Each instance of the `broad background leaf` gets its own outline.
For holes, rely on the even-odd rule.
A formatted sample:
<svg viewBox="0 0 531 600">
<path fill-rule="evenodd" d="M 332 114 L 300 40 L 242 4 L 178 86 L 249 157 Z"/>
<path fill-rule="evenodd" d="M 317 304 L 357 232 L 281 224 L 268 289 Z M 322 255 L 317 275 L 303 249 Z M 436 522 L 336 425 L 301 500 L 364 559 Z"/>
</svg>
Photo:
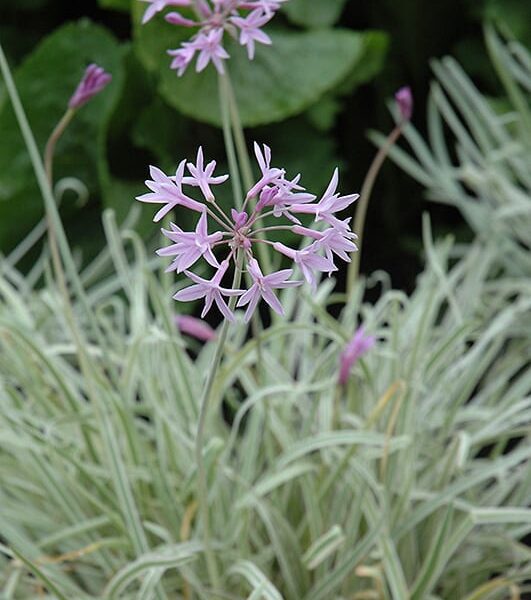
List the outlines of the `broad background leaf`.
<svg viewBox="0 0 531 600">
<path fill-rule="evenodd" d="M 228 63 L 242 119 L 244 126 L 255 126 L 280 121 L 304 111 L 326 93 L 346 80 L 350 81 L 367 56 L 367 44 L 371 44 L 372 51 L 382 56 L 385 51 L 384 45 L 374 46 L 372 35 L 340 29 L 299 32 L 278 29 L 270 32 L 273 43 L 271 47 L 258 46 L 254 62 L 248 60 L 245 50 L 232 41 L 227 42 L 226 47 L 231 57 Z M 199 75 L 191 68 L 180 78 L 169 68 L 170 58 L 166 56 L 166 51 L 179 46 L 182 40 L 191 33 L 171 26 L 161 20 L 154 19 L 143 27 L 139 23 L 144 7 L 133 5 L 135 37 L 137 52 L 146 67 L 157 72 L 160 77 L 160 91 L 167 102 L 188 116 L 215 125 L 220 125 L 220 115 L 217 88 L 217 73 L 211 65 Z"/>
<path fill-rule="evenodd" d="M 313 0 L 290 0 L 283 5 L 283 9 L 291 21 L 296 24 L 306 27 L 324 28 L 334 25 L 340 17 L 347 0 L 324 0 L 319 1 Z"/>
</svg>

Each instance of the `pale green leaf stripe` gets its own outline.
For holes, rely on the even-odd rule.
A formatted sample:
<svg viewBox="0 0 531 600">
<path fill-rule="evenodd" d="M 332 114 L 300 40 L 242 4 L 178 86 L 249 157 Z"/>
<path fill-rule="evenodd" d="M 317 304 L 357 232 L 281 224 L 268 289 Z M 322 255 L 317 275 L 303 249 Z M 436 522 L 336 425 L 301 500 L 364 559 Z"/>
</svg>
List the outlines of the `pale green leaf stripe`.
<svg viewBox="0 0 531 600">
<path fill-rule="evenodd" d="M 69 598 L 63 594 L 41 568 L 13 547 L 10 548 L 15 556 L 16 555 L 19 560 L 24 563 L 35 576 L 38 579 L 44 584 L 45 588 L 55 595 L 58 600 L 69 600 Z"/>
<path fill-rule="evenodd" d="M 446 511 L 446 515 L 440 526 L 436 536 L 432 542 L 429 552 L 413 585 L 411 596 L 411 600 L 423 600 L 435 584 L 446 563 L 445 558 L 443 551 L 452 517 L 452 508 L 448 507 Z"/>
<path fill-rule="evenodd" d="M 363 539 L 348 552 L 344 552 L 344 558 L 338 563 L 336 567 L 319 580 L 303 599 L 305 600 L 329 600 L 334 597 L 333 595 L 341 586 L 348 575 L 356 566 L 372 549 L 377 542 L 381 531 L 381 523 L 372 528 Z"/>
<path fill-rule="evenodd" d="M 494 507 L 492 508 L 476 508 L 471 511 L 470 515 L 475 523 L 480 525 L 501 524 L 507 524 L 511 523 L 518 524 L 531 524 L 531 509 L 515 507 L 514 508 L 508 507 L 498 508 Z"/>
<path fill-rule="evenodd" d="M 267 600 L 283 600 L 283 597 L 278 590 L 255 564 L 246 560 L 240 560 L 229 570 L 229 574 L 238 574 L 243 576 L 253 588 L 254 590 L 261 589 L 261 597 Z"/>
<path fill-rule="evenodd" d="M 333 527 L 314 542 L 302 557 L 302 560 L 308 569 L 312 570 L 316 568 L 325 560 L 335 552 L 339 547 L 343 545 L 346 539 L 342 529 L 339 525 L 334 525 Z"/>
<path fill-rule="evenodd" d="M 147 553 L 118 571 L 108 584 L 103 593 L 103 597 L 111 600 L 118 597 L 121 592 L 137 578 L 152 570 L 165 570 L 172 568 L 179 567 L 195 558 L 195 555 L 200 551 L 202 546 L 198 543 L 194 542 L 189 542 L 178 544 L 163 551 Z"/>
<path fill-rule="evenodd" d="M 252 490 L 243 496 L 236 506 L 240 508 L 251 504 L 257 498 L 262 497 L 268 494 L 285 483 L 291 481 L 300 476 L 316 469 L 315 465 L 305 464 L 298 464 L 286 468 L 281 471 L 265 477 L 253 486 Z"/>
<path fill-rule="evenodd" d="M 388 440 L 384 434 L 352 430 L 346 430 L 342 431 L 326 432 L 311 437 L 296 443 L 281 456 L 278 462 L 279 467 L 284 466 L 301 457 L 316 451 L 338 446 L 347 445 L 355 445 L 377 447 L 383 447 Z M 405 435 L 391 440 L 389 447 L 390 451 L 406 447 L 410 440 Z"/>
</svg>

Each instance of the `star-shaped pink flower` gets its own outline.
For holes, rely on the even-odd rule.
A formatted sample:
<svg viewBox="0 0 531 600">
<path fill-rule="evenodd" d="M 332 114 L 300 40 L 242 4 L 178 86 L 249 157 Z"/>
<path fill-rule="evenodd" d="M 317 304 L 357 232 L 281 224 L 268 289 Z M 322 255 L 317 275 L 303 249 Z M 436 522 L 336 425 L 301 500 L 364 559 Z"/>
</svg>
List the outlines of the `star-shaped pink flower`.
<svg viewBox="0 0 531 600">
<path fill-rule="evenodd" d="M 343 260 L 347 262 L 352 262 L 348 254 L 357 250 L 357 246 L 351 240 L 358 238 L 350 229 L 348 225 L 350 218 L 345 221 L 339 223 L 344 223 L 344 230 L 341 231 L 337 228 L 331 227 L 322 232 L 301 226 L 296 225 L 291 229 L 294 233 L 312 238 L 316 240 L 316 246 L 323 249 L 327 258 L 333 262 L 333 254 L 335 254 Z"/>
<path fill-rule="evenodd" d="M 209 264 L 217 268 L 221 267 L 220 266 L 212 251 L 212 247 L 214 243 L 220 241 L 223 237 L 222 232 L 216 232 L 212 234 L 208 234 L 208 228 L 207 213 L 203 212 L 197 224 L 195 232 L 184 232 L 176 225 L 171 223 L 171 231 L 162 229 L 163 234 L 169 239 L 177 243 L 157 250 L 158 256 L 177 256 L 165 272 L 176 270 L 178 274 L 192 266 L 202 255 Z"/>
<path fill-rule="evenodd" d="M 264 276 L 256 259 L 249 259 L 248 267 L 248 271 L 253 280 L 253 284 L 240 298 L 238 302 L 238 307 L 248 305 L 245 315 L 245 321 L 248 322 L 256 308 L 261 298 L 276 312 L 283 316 L 284 312 L 283 307 L 274 293 L 272 289 L 277 289 L 297 286 L 303 283 L 300 281 L 287 281 L 294 271 L 291 269 L 286 269 Z"/>
<path fill-rule="evenodd" d="M 359 194 L 353 194 L 345 196 L 341 196 L 336 193 L 338 182 L 338 169 L 336 168 L 329 184 L 322 197 L 317 204 L 295 204 L 290 207 L 290 210 L 297 213 L 315 214 L 315 221 L 324 220 L 333 226 L 337 225 L 339 221 L 334 214 L 343 210 L 359 198 Z"/>
<path fill-rule="evenodd" d="M 179 164 L 175 177 L 169 177 L 162 171 L 156 167 L 150 166 L 150 174 L 153 180 L 146 180 L 145 184 L 152 191 L 135 198 L 141 202 L 165 204 L 154 216 L 153 221 L 158 222 L 169 212 L 179 204 L 194 211 L 202 212 L 206 209 L 205 205 L 186 196 L 182 190 L 183 177 L 186 160 L 184 160 Z"/>
<path fill-rule="evenodd" d="M 300 268 L 305 279 L 311 286 L 314 291 L 317 289 L 317 283 L 314 271 L 321 272 L 325 272 L 330 273 L 338 270 L 331 260 L 317 254 L 318 247 L 315 242 L 309 246 L 301 250 L 295 250 L 286 246 L 280 242 L 276 242 L 272 245 L 275 249 L 293 260 Z"/>
<path fill-rule="evenodd" d="M 205 33 L 200 33 L 190 42 L 190 46 L 199 52 L 195 71 L 200 72 L 204 70 L 211 61 L 219 73 L 224 75 L 224 70 L 223 61 L 230 57 L 222 45 L 223 33 L 223 29 L 213 29 Z"/>
<path fill-rule="evenodd" d="M 234 321 L 234 316 L 222 296 L 240 296 L 244 291 L 225 288 L 220 285 L 222 279 L 228 268 L 229 264 L 228 260 L 224 260 L 212 279 L 208 280 L 202 278 L 189 271 L 184 272 L 196 284 L 183 289 L 176 293 L 173 297 L 176 300 L 185 302 L 205 298 L 205 305 L 201 314 L 202 319 L 206 315 L 214 302 L 222 314 L 230 321 Z"/>
<path fill-rule="evenodd" d="M 266 186 L 270 184 L 275 183 L 284 176 L 285 172 L 284 169 L 275 168 L 271 168 L 270 164 L 271 160 L 271 150 L 267 145 L 263 144 L 263 153 L 259 146 L 255 141 L 254 146 L 254 150 L 262 175 L 261 179 L 247 192 L 247 198 L 253 198 Z"/>
<path fill-rule="evenodd" d="M 239 41 L 242 46 L 246 46 L 249 59 L 253 61 L 255 52 L 255 41 L 267 45 L 272 45 L 271 38 L 264 32 L 259 29 L 269 22 L 274 14 L 265 14 L 261 8 L 257 8 L 250 13 L 245 17 L 232 17 L 231 20 L 233 24 L 240 28 L 240 34 Z"/>
<path fill-rule="evenodd" d="M 190 162 L 187 164 L 191 177 L 183 177 L 183 183 L 194 186 L 199 187 L 204 196 L 207 201 L 211 201 L 215 199 L 215 197 L 209 185 L 217 185 L 226 181 L 229 176 L 227 175 L 218 176 L 214 177 L 213 175 L 216 165 L 216 161 L 211 161 L 204 168 L 204 160 L 202 147 L 199 147 L 196 160 L 196 165 Z"/>
</svg>

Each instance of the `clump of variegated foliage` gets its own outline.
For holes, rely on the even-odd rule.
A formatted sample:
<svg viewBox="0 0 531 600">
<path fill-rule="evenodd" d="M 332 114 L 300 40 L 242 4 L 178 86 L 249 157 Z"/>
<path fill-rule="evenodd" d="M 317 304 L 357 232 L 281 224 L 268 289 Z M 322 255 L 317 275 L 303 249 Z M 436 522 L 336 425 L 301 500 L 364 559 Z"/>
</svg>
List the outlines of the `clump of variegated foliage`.
<svg viewBox="0 0 531 600">
<path fill-rule="evenodd" d="M 336 321 L 327 309 L 345 302 L 327 278 L 314 296 L 293 288 L 281 291 L 287 319 L 278 318 L 256 339 L 246 340 L 242 314 L 229 339 L 226 358 L 214 387 L 217 404 L 208 421 L 206 450 L 213 549 L 221 570 L 224 594 L 213 594 L 204 583 L 206 568 L 198 529 L 194 443 L 199 394 L 214 348 L 181 337 L 175 325 L 175 306 L 165 277 L 127 224 L 117 228 L 112 212 L 104 216 L 108 244 L 97 259 L 75 275 L 69 265 L 67 282 L 74 298 L 72 314 L 63 307 L 64 292 L 54 281 L 46 252 L 25 278 L 6 257 L 0 263 L 0 591 L 4 599 L 55 598 L 64 599 L 107 598 L 320 600 L 520 598 L 531 574 L 531 552 L 524 541 L 531 529 L 531 370 L 531 297 L 529 245 L 529 134 L 526 108 L 518 103 L 529 80 L 529 60 L 506 72 L 512 104 L 508 112 L 495 112 L 452 60 L 439 63 L 429 108 L 430 146 L 410 126 L 405 132 L 416 154 L 415 160 L 396 150 L 395 158 L 439 200 L 456 204 L 478 234 L 471 244 L 457 247 L 451 239 L 433 241 L 428 220 L 424 221 L 425 268 L 411 297 L 392 289 L 386 274 L 378 272 L 359 284 Z M 358 362 L 347 387 L 338 388 L 338 357 L 360 321 L 378 338 L 375 347 Z M 498 61 L 516 60 L 517 54 L 489 31 L 489 42 Z M 372 305 L 363 302 L 365 287 L 381 286 L 380 298 Z M 456 164 L 447 145 L 456 143 Z M 455 137 L 444 136 L 446 122 Z"/>
</svg>

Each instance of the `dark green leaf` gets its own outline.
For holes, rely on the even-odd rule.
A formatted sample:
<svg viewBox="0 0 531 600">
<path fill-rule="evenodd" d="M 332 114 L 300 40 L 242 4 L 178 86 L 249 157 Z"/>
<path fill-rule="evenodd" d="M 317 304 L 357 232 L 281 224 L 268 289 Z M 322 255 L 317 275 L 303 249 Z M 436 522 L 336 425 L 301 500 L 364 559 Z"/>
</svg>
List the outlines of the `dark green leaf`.
<svg viewBox="0 0 531 600">
<path fill-rule="evenodd" d="M 335 24 L 340 17 L 347 0 L 323 0 L 319 1 L 313 0 L 290 0 L 282 7 L 290 20 L 294 23 L 303 27 L 318 28 L 322 28 L 329 27 Z"/>
<path fill-rule="evenodd" d="M 103 8 L 122 11 L 125 12 L 129 12 L 131 8 L 132 2 L 134 0 L 98 0 L 98 4 Z"/>
</svg>

